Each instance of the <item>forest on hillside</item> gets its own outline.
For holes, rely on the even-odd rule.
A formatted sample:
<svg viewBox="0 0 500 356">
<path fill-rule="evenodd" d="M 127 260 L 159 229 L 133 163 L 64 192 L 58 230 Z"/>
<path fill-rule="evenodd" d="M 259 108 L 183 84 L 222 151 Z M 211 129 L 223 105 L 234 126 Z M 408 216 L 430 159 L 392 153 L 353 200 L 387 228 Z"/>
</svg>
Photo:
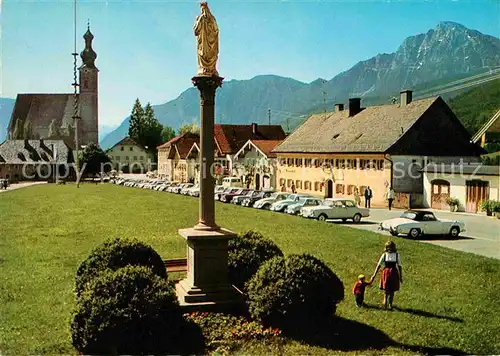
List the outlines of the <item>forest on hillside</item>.
<svg viewBox="0 0 500 356">
<path fill-rule="evenodd" d="M 500 79 L 497 79 L 466 92 L 458 95 L 448 101 L 449 105 L 454 112 L 467 129 L 471 135 L 475 134 L 494 114 L 498 110 L 500 109 Z"/>
</svg>

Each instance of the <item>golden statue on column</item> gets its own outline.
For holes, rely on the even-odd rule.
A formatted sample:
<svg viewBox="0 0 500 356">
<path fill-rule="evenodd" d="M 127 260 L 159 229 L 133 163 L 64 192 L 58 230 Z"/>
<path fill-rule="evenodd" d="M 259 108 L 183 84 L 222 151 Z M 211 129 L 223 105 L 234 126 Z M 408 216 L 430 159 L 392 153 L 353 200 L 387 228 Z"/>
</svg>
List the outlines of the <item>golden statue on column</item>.
<svg viewBox="0 0 500 356">
<path fill-rule="evenodd" d="M 197 38 L 197 45 L 198 63 L 199 69 L 197 75 L 200 76 L 218 76 L 216 65 L 218 59 L 219 47 L 219 38 L 218 40 L 219 31 L 215 17 L 211 13 L 207 2 L 201 2 L 200 5 L 201 11 L 201 15 L 198 15 L 194 27 L 194 33 Z"/>
</svg>

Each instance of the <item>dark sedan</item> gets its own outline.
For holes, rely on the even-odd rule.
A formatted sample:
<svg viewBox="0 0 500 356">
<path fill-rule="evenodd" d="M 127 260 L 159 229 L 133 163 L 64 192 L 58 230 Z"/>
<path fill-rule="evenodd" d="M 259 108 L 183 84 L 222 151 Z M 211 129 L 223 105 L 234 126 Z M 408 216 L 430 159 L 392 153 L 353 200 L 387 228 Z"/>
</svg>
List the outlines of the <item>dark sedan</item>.
<svg viewBox="0 0 500 356">
<path fill-rule="evenodd" d="M 266 198 L 270 196 L 274 191 L 272 190 L 262 190 L 264 191 L 260 191 L 259 194 L 255 195 L 254 196 L 245 198 L 241 204 L 242 206 L 251 207 L 252 207 L 254 203 L 258 200 Z"/>
<path fill-rule="evenodd" d="M 241 195 L 246 195 L 249 191 L 250 190 L 246 189 L 241 188 L 228 193 L 221 195 L 220 200 L 221 201 L 226 203 L 230 203 L 233 198 L 233 197 Z"/>
</svg>

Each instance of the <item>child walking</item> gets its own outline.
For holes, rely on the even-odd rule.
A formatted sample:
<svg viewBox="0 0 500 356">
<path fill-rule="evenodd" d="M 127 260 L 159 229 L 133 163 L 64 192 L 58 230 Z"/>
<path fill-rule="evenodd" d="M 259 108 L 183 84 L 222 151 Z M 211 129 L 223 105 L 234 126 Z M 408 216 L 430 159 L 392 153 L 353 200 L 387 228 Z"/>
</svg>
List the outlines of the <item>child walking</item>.
<svg viewBox="0 0 500 356">
<path fill-rule="evenodd" d="M 365 277 L 362 273 L 358 276 L 358 280 L 355 284 L 353 288 L 353 293 L 355 296 L 356 307 L 362 307 L 364 304 L 364 298 L 365 290 L 366 286 L 371 285 L 373 281 L 371 278 L 369 281 L 365 281 Z"/>
</svg>

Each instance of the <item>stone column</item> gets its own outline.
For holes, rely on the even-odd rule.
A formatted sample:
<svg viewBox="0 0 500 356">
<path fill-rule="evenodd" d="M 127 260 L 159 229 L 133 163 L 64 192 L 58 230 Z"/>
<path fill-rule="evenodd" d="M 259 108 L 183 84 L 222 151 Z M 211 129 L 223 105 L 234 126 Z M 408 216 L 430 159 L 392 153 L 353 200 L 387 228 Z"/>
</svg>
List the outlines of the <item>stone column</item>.
<svg viewBox="0 0 500 356">
<path fill-rule="evenodd" d="M 215 222 L 215 208 L 214 191 L 215 181 L 213 172 L 214 154 L 214 127 L 215 105 L 215 99 L 216 89 L 222 85 L 223 78 L 216 76 L 197 76 L 192 78 L 193 85 L 197 87 L 200 92 L 200 173 L 199 222 L 194 228 L 198 230 L 218 230 L 219 228 Z"/>
<path fill-rule="evenodd" d="M 200 92 L 200 129 L 200 154 L 201 158 L 199 175 L 200 193 L 199 218 L 198 223 L 194 228 L 180 229 L 178 233 L 187 240 L 187 277 L 179 282 L 176 286 L 176 290 L 180 306 L 193 310 L 211 309 L 222 310 L 240 305 L 243 301 L 242 296 L 228 281 L 228 240 L 235 236 L 234 232 L 218 227 L 215 222 L 215 210 L 214 187 L 215 181 L 213 173 L 214 151 L 214 109 L 216 89 L 221 86 L 223 78 L 216 76 L 198 76 L 191 79 Z"/>
</svg>

